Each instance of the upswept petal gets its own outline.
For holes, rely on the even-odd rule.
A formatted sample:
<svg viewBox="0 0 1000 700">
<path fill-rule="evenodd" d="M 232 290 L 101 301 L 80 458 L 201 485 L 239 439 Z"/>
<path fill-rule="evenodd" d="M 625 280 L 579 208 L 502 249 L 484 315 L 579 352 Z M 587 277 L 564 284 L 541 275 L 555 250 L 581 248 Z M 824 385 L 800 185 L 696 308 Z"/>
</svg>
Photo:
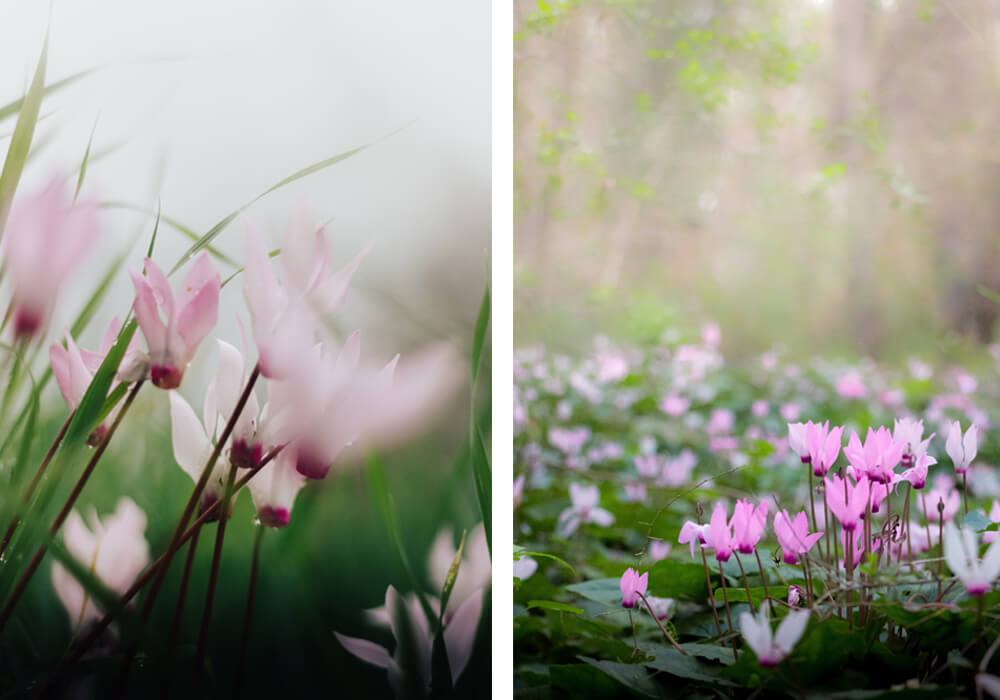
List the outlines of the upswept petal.
<svg viewBox="0 0 1000 700">
<path fill-rule="evenodd" d="M 444 640 L 454 686 L 467 665 L 474 647 L 475 637 L 481 614 L 483 598 L 483 591 L 478 591 L 467 597 L 465 601 L 456 611 L 450 621 L 444 629 Z"/>
<path fill-rule="evenodd" d="M 806 610 L 793 610 L 782 620 L 777 629 L 774 638 L 775 644 L 787 655 L 802 636 L 808 622 L 810 613 Z"/>
</svg>

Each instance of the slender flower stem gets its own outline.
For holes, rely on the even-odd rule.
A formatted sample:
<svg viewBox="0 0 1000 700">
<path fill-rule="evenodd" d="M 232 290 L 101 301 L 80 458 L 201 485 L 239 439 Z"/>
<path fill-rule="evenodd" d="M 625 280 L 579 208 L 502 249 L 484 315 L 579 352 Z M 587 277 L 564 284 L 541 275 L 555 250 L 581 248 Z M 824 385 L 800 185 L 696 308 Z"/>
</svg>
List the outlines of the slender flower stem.
<svg viewBox="0 0 1000 700">
<path fill-rule="evenodd" d="M 233 492 L 237 467 L 231 463 L 222 501 L 222 510 L 217 528 L 215 545 L 203 612 L 195 660 L 194 676 L 197 680 L 202 673 L 213 606 L 227 522 L 229 518 L 231 498 Z"/>
<path fill-rule="evenodd" d="M 732 645 L 734 660 L 738 660 L 738 655 L 737 646 L 731 615 L 725 578 L 722 567 L 722 562 L 717 560 L 726 613 L 729 632 L 732 638 Z"/>
<path fill-rule="evenodd" d="M 75 413 L 73 410 L 69 415 L 50 446 L 27 488 L 22 499 L 22 507 L 27 506 L 33 493 L 62 440 Z M 15 512 L 0 542 L 0 556 L 4 553 L 20 521 L 20 515 Z"/>
<path fill-rule="evenodd" d="M 887 536 L 882 545 L 886 555 L 886 566 L 889 567 L 891 563 L 892 529 L 891 526 L 891 491 L 887 483 L 886 490 L 886 512 Z"/>
<path fill-rule="evenodd" d="M 768 590 L 765 576 L 759 552 L 759 550 L 755 548 L 755 554 L 757 561 L 762 583 L 764 590 L 765 600 L 769 600 L 770 596 Z"/>
<path fill-rule="evenodd" d="M 926 492 L 921 495 L 921 500 L 923 504 L 927 542 L 927 551 L 930 551 L 932 544 L 930 525 L 930 517 L 926 502 Z"/>
<path fill-rule="evenodd" d="M 64 504 L 50 526 L 49 535 L 54 537 L 70 513 L 76 501 L 135 398 L 144 381 L 138 381 L 132 388 L 121 410 L 91 457 Z M 47 550 L 47 543 L 43 543 L 32 558 L 0 613 L 0 632 L 9 620 L 17 603 L 40 564 Z"/>
<path fill-rule="evenodd" d="M 853 631 L 852 597 L 851 587 L 853 580 L 853 530 L 847 530 L 845 546 L 845 565 L 847 585 L 846 596 L 846 612 L 849 624 L 849 628 Z"/>
<path fill-rule="evenodd" d="M 981 593 L 977 598 L 977 636 L 980 640 L 980 645 L 982 644 L 982 631 L 983 623 L 984 601 L 984 597 Z M 981 645 L 977 648 L 982 648 Z"/>
<path fill-rule="evenodd" d="M 913 556 L 910 532 L 911 532 L 911 527 L 909 517 L 910 497 L 911 495 L 912 485 L 907 481 L 907 490 L 903 513 L 903 519 L 906 531 L 907 548 L 908 556 L 908 560 L 912 562 Z"/>
<path fill-rule="evenodd" d="M 162 686 L 162 698 L 168 698 L 169 682 L 176 653 L 176 647 L 178 642 L 183 619 L 183 615 L 190 576 L 197 548 L 201 525 L 196 523 L 192 527 L 194 531 L 188 546 L 188 553 L 186 558 L 168 647 L 166 663 Z"/>
<path fill-rule="evenodd" d="M 721 625 L 715 603 L 714 592 L 710 582 L 710 578 L 706 555 L 705 554 L 704 549 L 700 549 L 702 559 L 704 568 L 709 602 L 713 615 L 717 630 L 718 637 L 722 637 Z"/>
<path fill-rule="evenodd" d="M 810 464 L 808 471 L 809 481 L 810 505 L 810 520 L 812 524 L 812 532 L 816 532 L 818 529 L 816 525 L 814 494 L 815 491 L 813 483 L 813 469 Z"/>
<path fill-rule="evenodd" d="M 803 566 L 806 589 L 807 603 L 811 606 L 815 600 L 815 596 L 813 588 L 813 580 L 808 553 L 803 556 Z"/>
<path fill-rule="evenodd" d="M 248 587 L 247 599 L 241 638 L 239 658 L 233 696 L 234 700 L 238 700 L 241 694 L 243 678 L 245 671 L 245 664 L 250 635 L 259 561 L 260 548 L 264 532 L 267 528 L 263 525 L 259 525 L 255 536 L 251 569 Z"/>
<path fill-rule="evenodd" d="M 643 601 L 651 616 L 672 646 L 673 646 L 683 655 L 688 656 L 687 652 L 680 646 L 662 624 L 652 609 L 646 597 L 641 592 L 635 591 Z M 631 609 L 630 611 L 630 620 L 631 618 Z"/>
<path fill-rule="evenodd" d="M 825 534 L 826 556 L 828 563 L 832 566 L 834 566 L 835 562 L 831 555 L 830 517 L 826 490 L 824 487 L 823 494 L 824 515 L 825 521 Z"/>
<path fill-rule="evenodd" d="M 752 598 L 747 576 L 743 566 L 738 552 L 734 552 L 743 580 L 748 603 L 752 614 L 755 614 Z"/>
<path fill-rule="evenodd" d="M 962 476 L 963 486 L 963 495 L 964 513 L 967 515 L 969 511 L 968 507 L 967 486 L 967 473 L 963 472 Z"/>
<path fill-rule="evenodd" d="M 942 585 L 941 578 L 943 571 L 943 563 L 944 559 L 943 554 L 943 515 L 939 507 L 939 515 L 938 519 L 939 523 L 939 549 L 937 587 L 937 601 L 940 601 L 942 596 L 941 583 Z"/>
<path fill-rule="evenodd" d="M 120 598 L 117 605 L 92 626 L 87 636 L 68 650 L 62 662 L 61 666 L 79 661 L 121 612 L 125 610 L 134 597 L 151 581 L 167 560 L 165 552 L 148 567 L 145 571 Z M 192 538 L 196 529 L 215 516 L 221 505 L 217 500 L 202 513 L 180 538 L 180 546 Z M 236 482 L 235 491 L 240 492 L 253 477 L 279 454 L 283 446 L 279 446 L 266 455 L 259 465 L 253 468 Z"/>
<path fill-rule="evenodd" d="M 117 692 L 119 696 L 123 693 L 132 662 L 142 639 L 143 630 L 150 616 L 158 594 L 165 579 L 170 564 L 180 545 L 181 538 L 208 482 L 215 464 L 224 447 L 228 441 L 239 418 L 252 392 L 260 373 L 259 363 L 255 365 L 230 418 L 216 444 L 183 511 L 163 557 L 164 561 L 159 567 L 142 607 L 139 618 L 136 638 L 124 654 L 119 677 Z"/>
<path fill-rule="evenodd" d="M 633 656 L 638 657 L 639 653 L 637 636 L 637 632 L 635 623 L 631 607 L 628 610 L 629 619 L 633 634 Z"/>
</svg>

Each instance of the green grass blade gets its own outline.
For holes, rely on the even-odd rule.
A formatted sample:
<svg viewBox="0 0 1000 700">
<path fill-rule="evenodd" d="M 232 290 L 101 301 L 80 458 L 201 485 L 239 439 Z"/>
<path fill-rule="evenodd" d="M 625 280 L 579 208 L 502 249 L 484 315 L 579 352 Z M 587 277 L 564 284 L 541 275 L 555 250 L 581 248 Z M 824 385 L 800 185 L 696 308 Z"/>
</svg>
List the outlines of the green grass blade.
<svg viewBox="0 0 1000 700">
<path fill-rule="evenodd" d="M 406 125 L 381 138 L 371 142 L 309 165 L 284 178 L 221 220 L 195 242 L 189 250 L 185 252 L 171 270 L 171 275 L 189 261 L 199 252 L 210 244 L 236 217 L 263 197 L 283 187 L 307 176 L 323 170 L 347 159 L 391 136 L 410 125 Z"/>
<path fill-rule="evenodd" d="M 31 448 L 35 432 L 40 405 L 39 392 L 34 390 L 35 384 L 33 381 L 33 390 L 29 396 L 27 404 L 28 410 L 28 417 L 22 435 L 20 448 L 16 459 L 11 471 L 11 484 L 19 484 L 25 466 L 29 461 L 31 456 Z"/>
<path fill-rule="evenodd" d="M 47 62 L 48 37 L 47 35 L 32 81 L 24 98 L 18 118 L 0 174 L 0 238 L 2 238 L 10 203 L 14 195 L 30 150 L 44 92 L 44 81 Z"/>
<path fill-rule="evenodd" d="M 463 530 L 461 540 L 446 577 L 441 593 L 441 599 L 437 626 L 432 645 L 432 655 L 431 698 L 449 697 L 453 690 L 450 666 L 444 636 L 444 614 L 458 575 L 467 535 L 467 530 Z"/>
<path fill-rule="evenodd" d="M 474 387 L 477 380 L 482 353 L 485 343 L 485 337 L 489 322 L 491 305 L 490 289 L 487 283 L 482 299 L 480 308 L 474 330 L 472 356 L 472 381 Z"/>
<path fill-rule="evenodd" d="M 491 529 L 492 497 L 491 468 L 483 437 L 476 419 L 476 393 L 479 368 L 490 315 L 490 289 L 487 283 L 483 296 L 474 331 L 472 354 L 472 378 L 469 438 L 472 467 L 477 496 L 482 516 L 489 550 L 492 555 Z"/>
<path fill-rule="evenodd" d="M 245 270 L 245 267 L 241 266 L 221 283 L 220 288 L 223 288 Z M 267 253 L 269 258 L 273 258 L 280 254 L 282 248 L 277 248 Z"/>
<path fill-rule="evenodd" d="M 146 255 L 146 258 L 152 258 L 155 247 L 161 216 L 161 203 L 158 198 L 156 216 L 154 227 Z"/>
<path fill-rule="evenodd" d="M 410 561 L 403 544 L 393 498 L 387 487 L 381 466 L 374 454 L 369 454 L 367 458 L 367 476 L 374 500 L 390 540 L 396 550 L 411 587 L 416 594 L 430 626 L 436 625 L 437 620 L 411 565 Z"/>
<path fill-rule="evenodd" d="M 100 207 L 106 209 L 114 209 L 130 211 L 153 217 L 159 216 L 161 221 L 192 240 L 197 241 L 200 237 L 195 231 L 178 220 L 166 215 L 161 215 L 158 210 L 154 212 L 145 208 L 122 202 L 110 201 L 101 203 Z M 206 250 L 218 260 L 234 268 L 240 267 L 240 264 L 221 251 L 211 246 L 207 246 Z"/>
<path fill-rule="evenodd" d="M 94 134 L 95 134 L 98 121 L 96 118 L 87 143 L 85 152 L 80 167 L 76 187 L 74 194 L 74 201 L 76 200 L 82 187 L 86 174 L 88 162 L 90 157 Z"/>
<path fill-rule="evenodd" d="M 42 95 L 47 96 L 77 81 L 99 69 L 93 68 L 82 71 L 62 79 L 48 86 L 44 87 Z M 0 121 L 19 113 L 25 105 L 27 97 L 23 97 L 0 107 Z"/>
<path fill-rule="evenodd" d="M 137 328 L 137 323 L 133 319 L 123 327 L 87 389 L 68 428 L 62 446 L 70 451 L 76 445 L 83 444 L 98 424 L 113 380 L 127 348 Z"/>
</svg>

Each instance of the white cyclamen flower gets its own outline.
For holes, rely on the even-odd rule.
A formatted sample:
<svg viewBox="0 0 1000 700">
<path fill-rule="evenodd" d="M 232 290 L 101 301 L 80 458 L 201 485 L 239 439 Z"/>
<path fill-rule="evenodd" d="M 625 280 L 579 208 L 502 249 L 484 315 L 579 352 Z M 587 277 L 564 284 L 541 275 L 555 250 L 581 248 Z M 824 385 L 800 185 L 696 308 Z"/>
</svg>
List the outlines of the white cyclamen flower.
<svg viewBox="0 0 1000 700">
<path fill-rule="evenodd" d="M 1000 573 L 1000 542 L 994 541 L 980 561 L 978 554 L 979 549 L 977 537 L 971 528 L 964 527 L 960 530 L 951 522 L 947 522 L 944 527 L 943 535 L 944 555 L 950 569 L 964 584 L 969 595 L 978 596 L 986 592 Z"/>
<path fill-rule="evenodd" d="M 740 617 L 740 628 L 746 642 L 755 652 L 761 665 L 767 667 L 775 667 L 790 652 L 805 630 L 809 617 L 809 612 L 805 610 L 792 610 L 779 625 L 776 632 L 772 635 L 767 605 L 761 607 L 756 617 L 744 611 Z"/>
<path fill-rule="evenodd" d="M 953 462 L 956 473 L 963 474 L 967 471 L 971 463 L 977 455 L 977 429 L 975 425 L 970 425 L 963 438 L 959 422 L 955 421 L 950 427 L 946 442 L 946 451 Z"/>
</svg>

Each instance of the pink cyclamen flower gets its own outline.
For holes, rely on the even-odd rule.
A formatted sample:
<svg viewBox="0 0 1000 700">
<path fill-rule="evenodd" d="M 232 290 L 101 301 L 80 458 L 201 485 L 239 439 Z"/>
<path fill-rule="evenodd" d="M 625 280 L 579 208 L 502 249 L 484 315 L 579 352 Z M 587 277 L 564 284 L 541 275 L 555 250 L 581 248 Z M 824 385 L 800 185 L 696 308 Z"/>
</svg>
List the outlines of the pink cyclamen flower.
<svg viewBox="0 0 1000 700">
<path fill-rule="evenodd" d="M 624 496 L 622 499 L 623 502 L 641 503 L 645 501 L 647 497 L 646 485 L 640 481 L 635 483 L 629 483 L 624 485 Z"/>
<path fill-rule="evenodd" d="M 618 382 L 627 376 L 629 369 L 628 361 L 623 353 L 616 351 L 597 353 L 596 359 L 598 364 L 598 382 L 604 383 L 613 382 Z"/>
<path fill-rule="evenodd" d="M 805 427 L 805 445 L 808 450 L 811 464 L 815 475 L 823 478 L 836 461 L 841 449 L 841 441 L 844 428 L 839 425 L 830 430 L 829 421 L 822 425 L 810 421 Z"/>
<path fill-rule="evenodd" d="M 915 465 L 901 474 L 897 484 L 906 481 L 910 483 L 913 488 L 919 490 L 925 487 L 929 467 L 937 463 L 935 458 L 925 453 L 917 458 Z"/>
<path fill-rule="evenodd" d="M 90 201 L 73 203 L 66 178 L 54 177 L 40 194 L 25 197 L 12 207 L 6 228 L 6 244 L 3 271 L 11 282 L 13 294 L 11 309 L 14 335 L 19 339 L 32 337 L 45 331 L 60 289 L 73 268 L 81 262 L 98 237 L 98 203 Z M 0 209 L 8 203 L 0 201 Z"/>
<path fill-rule="evenodd" d="M 905 445 L 894 440 L 891 432 L 886 427 L 880 427 L 876 432 L 869 428 L 863 445 L 856 432 L 852 433 L 847 446 L 844 450 L 845 454 L 853 468 L 866 475 L 871 481 L 883 484 L 891 484 L 895 478 L 894 469 L 901 459 Z"/>
<path fill-rule="evenodd" d="M 797 423 L 788 423 L 788 440 L 789 448 L 800 457 L 801 462 L 807 464 L 811 462 L 811 455 L 806 440 L 806 434 L 807 424 L 799 422 Z"/>
<path fill-rule="evenodd" d="M 405 599 L 390 585 L 386 592 L 385 605 L 386 617 L 396 641 L 394 654 L 390 655 L 387 649 L 369 640 L 346 636 L 334 631 L 334 635 L 347 651 L 364 662 L 386 670 L 388 683 L 398 697 L 406 696 L 413 687 L 424 688 L 429 692 L 429 679 L 431 675 L 431 652 L 435 635 L 415 593 Z M 466 599 L 453 615 L 445 615 L 443 635 L 452 684 L 456 684 L 470 660 L 482 610 L 483 595 L 481 591 Z M 431 607 L 440 606 L 436 600 L 431 600 Z"/>
<path fill-rule="evenodd" d="M 766 526 L 768 504 L 765 502 L 755 507 L 747 499 L 740 499 L 734 507 L 734 512 L 729 524 L 733 528 L 735 547 L 741 554 L 752 554 L 755 550 L 756 546 L 760 539 Z"/>
<path fill-rule="evenodd" d="M 911 467 L 914 460 L 926 454 L 927 447 L 934 436 L 933 432 L 926 440 L 922 439 L 924 427 L 922 420 L 917 420 L 907 417 L 894 420 L 893 439 L 896 443 L 903 445 L 902 465 L 906 468 Z"/>
<path fill-rule="evenodd" d="M 576 455 L 580 453 L 584 444 L 590 439 L 591 435 L 590 429 L 584 426 L 573 428 L 550 428 L 548 432 L 548 438 L 550 443 L 565 454 L 570 455 Z"/>
<path fill-rule="evenodd" d="M 243 291 L 251 317 L 254 340 L 258 350 L 261 374 L 269 378 L 278 378 L 295 369 L 297 357 L 310 347 L 315 315 L 326 317 L 342 309 L 353 275 L 369 248 L 364 250 L 337 272 L 331 270 L 325 231 L 312 226 L 305 217 L 298 216 L 284 237 L 281 256 L 282 282 L 274 276 L 262 234 L 248 221 L 249 243 Z"/>
<path fill-rule="evenodd" d="M 645 595 L 647 590 L 648 578 L 648 571 L 640 576 L 635 569 L 630 568 L 625 571 L 620 580 L 620 588 L 622 595 L 622 607 L 629 608 L 633 608 L 638 600 L 639 595 Z"/>
<path fill-rule="evenodd" d="M 578 529 L 582 523 L 594 523 L 602 527 L 608 527 L 614 523 L 614 516 L 608 511 L 598 506 L 600 494 L 597 486 L 586 486 L 576 483 L 571 483 L 569 488 L 572 505 L 561 513 L 558 519 L 557 530 L 561 536 L 568 537 Z"/>
<path fill-rule="evenodd" d="M 734 423 L 734 416 L 733 412 L 727 409 L 715 409 L 712 413 L 711 417 L 706 429 L 710 435 L 726 435 L 732 431 Z"/>
<path fill-rule="evenodd" d="M 994 541 L 980 560 L 978 555 L 979 549 L 976 536 L 972 529 L 965 527 L 958 529 L 951 521 L 944 526 L 943 539 L 944 555 L 949 567 L 963 583 L 969 595 L 980 596 L 992 587 L 993 582 L 1000 573 L 1000 543 Z"/>
<path fill-rule="evenodd" d="M 640 455 L 633 458 L 633 460 L 640 477 L 647 478 L 653 478 L 659 475 L 661 470 L 660 458 L 653 453 L 652 455 Z"/>
<path fill-rule="evenodd" d="M 689 543 L 692 559 L 694 556 L 696 545 L 704 545 L 707 543 L 710 529 L 710 525 L 706 524 L 702 525 L 689 520 L 684 523 L 680 531 L 678 540 L 680 544 Z"/>
<path fill-rule="evenodd" d="M 360 356 L 360 333 L 354 332 L 336 354 L 318 346 L 299 357 L 297 368 L 284 379 L 270 384 L 270 410 L 279 427 L 273 429 L 284 449 L 295 455 L 297 471 L 310 479 L 323 479 L 346 447 L 361 440 L 384 447 L 399 444 L 421 430 L 451 397 L 459 382 L 460 364 L 449 346 L 442 344 L 423 349 L 401 362 L 398 355 L 384 366 L 362 363 Z"/>
<path fill-rule="evenodd" d="M 854 370 L 850 370 L 841 376 L 835 383 L 835 388 L 838 394 L 844 398 L 864 398 L 867 394 L 867 389 L 861 378 L 860 374 Z"/>
<path fill-rule="evenodd" d="M 870 483 L 867 477 L 861 476 L 856 484 L 852 485 L 847 477 L 843 478 L 834 475 L 824 479 L 828 506 L 841 524 L 845 531 L 853 531 L 857 526 L 868 505 L 870 490 Z"/>
<path fill-rule="evenodd" d="M 756 417 L 763 417 L 767 415 L 769 408 L 769 403 L 765 400 L 755 400 L 751 406 L 751 413 Z"/>
<path fill-rule="evenodd" d="M 797 564 L 799 556 L 806 554 L 816 542 L 823 536 L 824 532 L 808 533 L 808 519 L 805 511 L 800 511 L 792 521 L 786 509 L 774 515 L 773 527 L 779 543 L 782 548 L 785 564 Z"/>
<path fill-rule="evenodd" d="M 221 282 L 218 271 L 213 268 L 207 253 L 203 253 L 195 261 L 175 296 L 161 269 L 150 258 L 145 261 L 145 276 L 133 269 L 129 270 L 136 292 L 134 307 L 136 319 L 146 341 L 150 360 L 150 377 L 155 386 L 165 389 L 173 389 L 180 386 L 184 372 L 201 342 L 217 323 L 219 294 Z"/>
<path fill-rule="evenodd" d="M 123 595 L 150 561 L 149 547 L 145 539 L 146 516 L 142 510 L 128 498 L 123 498 L 118 502 L 115 512 L 101 520 L 93 509 L 89 514 L 89 528 L 77 511 L 71 512 L 63 529 L 63 537 L 67 550 L 82 566 L 93 574 L 108 588 Z M 86 593 L 82 585 L 60 563 L 52 563 L 52 582 L 59 600 L 66 609 L 75 632 L 88 622 L 99 619 L 102 615 L 95 600 Z"/>
<path fill-rule="evenodd" d="M 666 459 L 663 464 L 660 477 L 657 482 L 660 486 L 679 486 L 685 483 L 690 479 L 692 471 L 697 464 L 698 460 L 694 453 L 690 449 L 686 448 L 679 453 L 677 457 Z"/>
<path fill-rule="evenodd" d="M 733 537 L 731 525 L 727 521 L 726 511 L 721 502 L 717 502 L 710 520 L 706 546 L 713 548 L 718 562 L 727 562 L 735 549 L 736 543 Z"/>
<path fill-rule="evenodd" d="M 514 480 L 512 489 L 513 507 L 515 509 L 519 506 L 523 499 L 524 486 L 526 479 L 525 475 L 522 474 Z"/>
<path fill-rule="evenodd" d="M 177 391 L 170 391 L 169 396 L 171 411 L 171 435 L 175 461 L 181 468 L 195 483 L 199 481 L 202 471 L 213 451 L 213 444 L 217 436 L 215 429 L 217 423 L 214 415 L 208 418 L 208 426 L 203 425 L 187 401 Z M 217 459 L 201 497 L 199 507 L 202 514 L 222 498 L 229 467 L 221 459 Z M 211 519 L 216 520 L 224 515 L 217 511 Z"/>
<path fill-rule="evenodd" d="M 69 333 L 66 334 L 66 348 L 56 342 L 50 346 L 50 364 L 62 395 L 71 410 L 75 410 L 78 406 L 103 360 L 118 336 L 121 326 L 116 316 L 111 322 L 105 334 L 99 353 L 79 348 Z M 126 350 L 118 371 L 117 380 L 129 382 L 136 380 L 145 374 L 144 354 L 139 346 L 137 337 L 133 336 L 132 340 Z M 96 428 L 87 441 L 92 445 L 97 445 L 107 432 L 109 425 L 117 415 L 118 409 L 117 404 L 101 424 Z"/>
<path fill-rule="evenodd" d="M 977 455 L 978 437 L 976 424 L 970 425 L 963 438 L 959 422 L 955 421 L 950 426 L 946 442 L 946 451 L 953 462 L 956 474 L 965 474 L 968 470 L 970 465 Z"/>
<path fill-rule="evenodd" d="M 297 495 L 306 482 L 306 478 L 297 472 L 293 455 L 281 451 L 272 462 L 264 466 L 248 483 L 252 500 L 258 515 L 258 519 L 261 525 L 273 528 L 284 528 L 290 521 L 292 506 Z"/>
<path fill-rule="evenodd" d="M 702 326 L 701 335 L 703 343 L 711 347 L 717 347 L 721 341 L 722 335 L 720 326 L 714 322 L 708 322 Z"/>
<path fill-rule="evenodd" d="M 788 607 L 794 608 L 798 607 L 802 596 L 802 589 L 798 586 L 794 585 L 790 585 L 787 600 Z"/>
<path fill-rule="evenodd" d="M 674 599 L 654 596 L 650 595 L 646 595 L 646 600 L 649 605 L 649 609 L 658 620 L 665 620 L 672 616 L 677 604 Z"/>
<path fill-rule="evenodd" d="M 809 612 L 805 610 L 794 610 L 788 613 L 773 635 L 768 614 L 768 606 L 763 604 L 756 617 L 745 611 L 740 615 L 740 629 L 747 643 L 755 653 L 761 666 L 766 667 L 775 667 L 789 654 L 804 632 L 809 619 Z"/>
<path fill-rule="evenodd" d="M 787 422 L 793 422 L 797 420 L 801 413 L 801 408 L 799 404 L 793 402 L 789 402 L 782 405 L 779 410 L 783 420 Z"/>
<path fill-rule="evenodd" d="M 206 391 L 204 407 L 204 424 L 220 434 L 231 418 L 248 379 L 248 369 L 243 355 L 238 349 L 222 340 L 217 340 L 219 355 L 218 368 Z M 255 393 L 251 393 L 234 424 L 228 452 L 229 461 L 238 467 L 248 469 L 258 466 L 267 450 L 276 446 L 276 440 L 268 433 L 272 423 L 263 419 L 267 409 L 260 409 Z"/>
<path fill-rule="evenodd" d="M 650 557 L 653 562 L 659 561 L 666 558 L 671 550 L 672 546 L 669 542 L 658 540 L 651 540 L 649 544 L 649 553 Z"/>
<path fill-rule="evenodd" d="M 685 413 L 688 409 L 690 405 L 690 400 L 679 396 L 675 394 L 671 394 L 662 398 L 658 408 L 669 416 L 679 416 Z"/>
</svg>

